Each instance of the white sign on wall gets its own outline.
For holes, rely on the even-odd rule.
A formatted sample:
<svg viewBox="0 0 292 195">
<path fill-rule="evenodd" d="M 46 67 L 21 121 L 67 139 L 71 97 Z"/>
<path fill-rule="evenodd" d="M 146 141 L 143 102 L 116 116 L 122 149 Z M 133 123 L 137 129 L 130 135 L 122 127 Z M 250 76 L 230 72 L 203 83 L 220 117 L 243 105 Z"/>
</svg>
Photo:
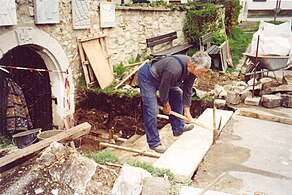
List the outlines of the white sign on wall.
<svg viewBox="0 0 292 195">
<path fill-rule="evenodd" d="M 107 2 L 100 2 L 100 27 L 103 28 L 114 27 L 115 25 L 115 3 Z"/>
<path fill-rule="evenodd" d="M 86 29 L 90 28 L 90 16 L 89 5 L 89 1 L 87 0 L 72 0 L 72 11 L 73 25 L 73 29 Z"/>
<path fill-rule="evenodd" d="M 59 23 L 59 0 L 34 0 L 35 19 L 35 23 L 38 24 L 48 24 Z"/>
<path fill-rule="evenodd" d="M 0 0 L 0 26 L 15 25 L 17 24 L 16 7 L 15 1 L 7 0 Z"/>
</svg>

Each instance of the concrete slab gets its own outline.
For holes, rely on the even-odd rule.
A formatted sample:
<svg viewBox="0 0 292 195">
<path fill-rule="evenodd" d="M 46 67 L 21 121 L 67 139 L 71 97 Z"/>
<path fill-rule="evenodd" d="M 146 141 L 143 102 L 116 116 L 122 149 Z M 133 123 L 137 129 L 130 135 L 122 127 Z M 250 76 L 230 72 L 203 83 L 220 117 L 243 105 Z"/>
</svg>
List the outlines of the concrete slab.
<svg viewBox="0 0 292 195">
<path fill-rule="evenodd" d="M 274 108 L 272 109 L 261 107 L 249 107 L 247 108 L 240 108 L 236 111 L 238 115 L 256 118 L 268 121 L 279 122 L 279 123 L 290 124 L 292 125 L 292 109 L 281 107 Z"/>
<path fill-rule="evenodd" d="M 183 186 L 180 191 L 179 195 L 190 195 L 194 194 L 192 195 L 198 194 L 204 189 L 200 188 L 196 188 L 187 186 Z M 216 191 L 209 190 L 205 192 L 204 195 L 230 195 L 232 194 Z"/>
<path fill-rule="evenodd" d="M 208 130 L 198 126 L 194 126 L 196 127 L 192 130 L 184 133 L 167 149 L 167 151 L 152 165 L 156 167 L 169 169 L 174 175 L 176 180 L 181 181 L 186 181 L 190 180 L 195 171 L 201 162 L 203 158 L 209 149 L 213 142 L 213 131 Z M 197 120 L 202 123 L 211 127 L 213 126 L 213 109 L 208 108 L 204 112 Z M 221 130 L 227 122 L 229 120 L 233 113 L 232 111 L 221 110 L 217 110 L 216 113 L 217 128 L 219 124 L 219 120 L 222 116 Z"/>
<path fill-rule="evenodd" d="M 249 168 L 250 172 L 233 171 L 230 174 L 235 177 L 239 177 L 244 180 L 244 185 L 241 191 L 259 191 L 271 194 L 288 194 L 292 192 L 292 141 L 292 126 L 283 124 L 265 121 L 238 116 L 234 115 L 234 119 L 237 120 L 236 127 L 234 129 L 234 133 L 240 136 L 241 140 L 232 142 L 235 146 L 246 147 L 250 149 L 250 158 L 241 165 L 245 166 Z M 250 123 L 254 128 L 250 128 Z"/>
<path fill-rule="evenodd" d="M 199 168 L 195 177 L 193 185 L 197 187 L 204 187 L 218 175 L 223 172 L 228 173 L 223 179 L 210 189 L 235 194 L 252 194 L 259 192 L 269 194 L 277 194 L 286 195 L 291 194 L 292 190 L 292 141 L 292 125 L 290 125 L 262 120 L 241 116 L 234 114 L 223 131 L 217 143 L 213 145 L 204 159 L 204 163 Z"/>
</svg>

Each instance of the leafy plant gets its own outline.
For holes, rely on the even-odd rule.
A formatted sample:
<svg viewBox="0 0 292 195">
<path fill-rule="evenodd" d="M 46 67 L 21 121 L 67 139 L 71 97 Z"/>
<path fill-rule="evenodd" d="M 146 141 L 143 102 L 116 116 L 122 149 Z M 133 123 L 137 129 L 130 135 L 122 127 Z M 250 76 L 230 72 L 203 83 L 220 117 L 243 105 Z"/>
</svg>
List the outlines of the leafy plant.
<svg viewBox="0 0 292 195">
<path fill-rule="evenodd" d="M 225 24 L 226 32 L 228 33 L 232 31 L 236 26 L 238 23 L 238 19 L 240 12 L 240 11 L 242 7 L 239 0 L 221 0 L 220 3 L 222 3 L 224 5 L 225 9 Z"/>
<path fill-rule="evenodd" d="M 12 141 L 11 141 L 3 136 L 1 134 L 0 136 L 0 149 L 2 149 L 6 147 L 11 144 L 12 144 Z"/>
<path fill-rule="evenodd" d="M 85 156 L 89 158 L 94 160 L 96 162 L 100 164 L 106 164 L 108 162 L 114 163 L 118 163 L 119 161 L 118 157 L 109 150 L 102 150 L 104 151 L 96 152 L 98 153 L 94 152 L 86 153 Z"/>
<path fill-rule="evenodd" d="M 213 33 L 212 34 L 212 39 L 211 44 L 213 45 L 217 45 L 219 46 L 226 41 L 226 36 L 224 34 L 216 32 L 215 32 Z"/>
<path fill-rule="evenodd" d="M 185 6 L 187 12 L 186 17 L 186 21 L 183 28 L 187 39 L 188 39 L 188 41 L 194 44 L 198 44 L 199 42 L 199 37 L 205 34 L 209 31 L 215 31 L 214 26 L 216 26 L 211 24 L 213 24 L 217 21 L 218 15 L 218 8 L 216 8 L 214 4 L 203 3 L 199 3 L 191 2 L 192 3 L 188 3 L 186 7 Z"/>
<path fill-rule="evenodd" d="M 114 74 L 115 74 L 115 78 L 120 78 L 122 75 L 127 69 L 123 64 L 123 63 L 120 62 L 119 64 L 113 66 Z"/>
</svg>

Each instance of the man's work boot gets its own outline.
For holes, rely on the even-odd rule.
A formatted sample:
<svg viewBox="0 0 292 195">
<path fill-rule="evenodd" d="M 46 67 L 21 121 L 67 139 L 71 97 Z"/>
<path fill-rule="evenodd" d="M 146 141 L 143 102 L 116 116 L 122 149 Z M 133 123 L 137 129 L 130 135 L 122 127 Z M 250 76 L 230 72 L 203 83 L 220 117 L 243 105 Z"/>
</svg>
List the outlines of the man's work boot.
<svg viewBox="0 0 292 195">
<path fill-rule="evenodd" d="M 163 153 L 168 149 L 166 147 L 160 144 L 161 145 L 159 145 L 155 147 L 151 147 L 149 148 L 159 153 Z"/>
<path fill-rule="evenodd" d="M 189 131 L 193 129 L 194 127 L 194 125 L 192 124 L 188 124 L 190 125 L 185 125 L 183 129 L 182 130 L 182 131 L 174 133 L 173 132 L 173 136 L 177 137 L 181 135 L 183 133 L 187 131 Z"/>
</svg>

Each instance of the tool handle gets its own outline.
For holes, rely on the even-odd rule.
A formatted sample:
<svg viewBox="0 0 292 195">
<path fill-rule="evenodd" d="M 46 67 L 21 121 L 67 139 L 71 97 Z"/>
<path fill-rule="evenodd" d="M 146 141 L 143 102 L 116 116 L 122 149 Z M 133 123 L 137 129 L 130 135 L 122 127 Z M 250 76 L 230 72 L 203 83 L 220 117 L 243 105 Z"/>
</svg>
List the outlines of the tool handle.
<svg viewBox="0 0 292 195">
<path fill-rule="evenodd" d="M 206 129 L 213 131 L 215 129 L 213 129 L 206 125 L 200 122 L 195 119 L 194 119 L 189 122 L 189 119 L 185 116 L 173 111 L 171 111 L 170 114 L 171 114 L 186 121 L 187 122 L 192 123 Z M 159 108 L 159 109 L 163 110 L 163 107 L 162 106 L 158 106 Z"/>
</svg>

